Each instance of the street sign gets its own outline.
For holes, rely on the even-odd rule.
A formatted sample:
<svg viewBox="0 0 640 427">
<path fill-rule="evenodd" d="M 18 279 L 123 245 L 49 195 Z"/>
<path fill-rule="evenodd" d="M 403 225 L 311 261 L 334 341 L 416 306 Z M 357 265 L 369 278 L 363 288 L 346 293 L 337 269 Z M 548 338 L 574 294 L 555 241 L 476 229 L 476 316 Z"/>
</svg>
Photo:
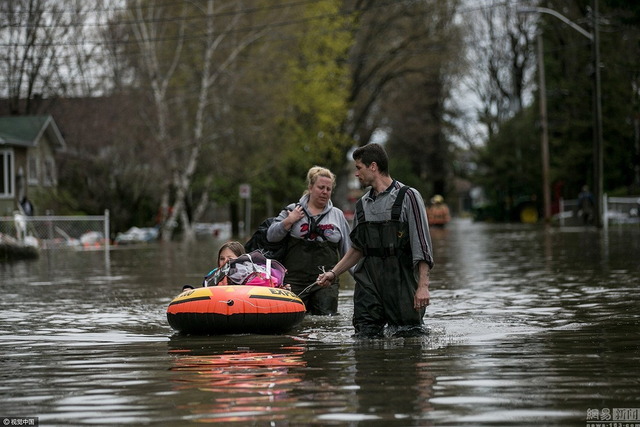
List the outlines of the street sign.
<svg viewBox="0 0 640 427">
<path fill-rule="evenodd" d="M 239 187 L 239 197 L 242 199 L 249 199 L 251 196 L 251 185 L 249 184 L 240 184 Z"/>
</svg>

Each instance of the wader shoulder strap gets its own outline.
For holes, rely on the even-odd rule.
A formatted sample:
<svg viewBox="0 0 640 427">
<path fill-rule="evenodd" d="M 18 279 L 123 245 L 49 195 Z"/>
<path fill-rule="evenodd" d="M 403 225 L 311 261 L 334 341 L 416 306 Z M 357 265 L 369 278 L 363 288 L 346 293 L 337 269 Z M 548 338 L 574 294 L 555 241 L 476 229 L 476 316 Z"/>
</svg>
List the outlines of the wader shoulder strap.
<svg viewBox="0 0 640 427">
<path fill-rule="evenodd" d="M 411 187 L 404 185 L 399 191 L 395 201 L 392 207 L 391 220 L 398 221 L 400 218 L 404 197 L 407 191 Z"/>
<path fill-rule="evenodd" d="M 405 185 L 400 189 L 392 207 L 391 220 L 399 220 L 405 195 L 410 187 Z M 362 199 L 359 199 L 356 204 L 356 212 L 358 223 L 362 223 L 365 222 L 365 217 L 364 210 L 362 204 Z"/>
<path fill-rule="evenodd" d="M 362 199 L 358 199 L 357 203 L 356 204 L 356 212 L 358 223 L 362 223 L 365 222 L 365 216 L 362 204 Z"/>
<path fill-rule="evenodd" d="M 305 212 L 309 223 L 309 236 L 316 234 L 322 238 L 324 240 L 326 240 L 323 231 L 319 229 L 318 225 L 322 220 L 330 211 L 328 211 L 324 213 L 317 218 L 317 220 L 312 217 Z"/>
</svg>

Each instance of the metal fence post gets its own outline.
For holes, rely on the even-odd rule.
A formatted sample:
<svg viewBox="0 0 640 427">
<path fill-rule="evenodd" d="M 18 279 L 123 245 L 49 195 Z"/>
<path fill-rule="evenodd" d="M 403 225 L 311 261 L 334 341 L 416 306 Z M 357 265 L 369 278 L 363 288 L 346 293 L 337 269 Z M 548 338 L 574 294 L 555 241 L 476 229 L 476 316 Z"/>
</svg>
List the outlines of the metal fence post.
<svg viewBox="0 0 640 427">
<path fill-rule="evenodd" d="M 605 192 L 602 196 L 601 204 L 602 208 L 602 224 L 605 229 L 609 228 L 608 227 L 608 196 Z"/>
<path fill-rule="evenodd" d="M 110 274 L 110 219 L 109 210 L 105 208 L 104 215 L 104 241 L 105 261 L 105 265 L 107 272 L 107 276 L 111 275 Z"/>
<path fill-rule="evenodd" d="M 110 221 L 109 210 L 105 208 L 104 215 L 104 228 L 105 244 L 104 242 L 106 252 L 109 252 L 110 248 Z"/>
</svg>

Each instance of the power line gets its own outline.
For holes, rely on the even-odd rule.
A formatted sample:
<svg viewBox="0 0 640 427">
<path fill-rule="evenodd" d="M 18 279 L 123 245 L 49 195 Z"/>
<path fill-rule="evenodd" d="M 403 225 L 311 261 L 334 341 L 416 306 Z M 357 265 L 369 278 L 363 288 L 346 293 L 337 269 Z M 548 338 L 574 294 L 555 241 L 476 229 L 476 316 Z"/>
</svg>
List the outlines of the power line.
<svg viewBox="0 0 640 427">
<path fill-rule="evenodd" d="M 308 23 L 318 20 L 330 19 L 345 16 L 342 14 L 322 14 L 311 17 L 272 23 L 237 28 L 226 32 L 229 33 L 247 33 L 275 28 Z M 90 45 L 94 46 L 117 45 L 128 45 L 138 43 L 138 40 L 120 40 L 116 41 L 110 40 L 84 40 L 75 42 L 68 41 L 63 43 L 56 43 L 55 46 L 67 46 Z M 155 42 L 162 42 L 180 40 L 191 40 L 215 36 L 223 33 L 215 32 L 213 33 L 207 32 L 202 33 L 189 36 L 171 36 L 147 39 L 146 41 Z M 0 46 L 5 47 L 47 46 L 51 45 L 51 41 L 39 43 L 0 43 Z M 137 21 L 137 24 L 147 23 L 150 21 Z M 130 22 L 124 25 L 131 25 Z M 180 22 L 178 20 L 173 22 Z"/>
<path fill-rule="evenodd" d="M 300 0 L 298 1 L 255 8 L 250 8 L 209 14 L 151 19 L 133 20 L 113 22 L 70 23 L 62 25 L 40 25 L 39 28 L 75 28 L 121 26 L 129 26 L 158 23 L 185 23 L 196 19 L 203 20 L 240 15 L 246 15 L 259 12 L 270 11 L 314 3 L 319 0 Z M 306 23 L 318 20 L 353 16 L 361 11 L 324 14 L 306 18 L 239 28 L 231 31 L 235 33 L 246 32 Z M 134 40 L 118 41 L 85 40 L 78 42 L 57 43 L 56 46 L 90 45 L 97 46 L 120 44 L 132 44 L 138 42 Z M 518 0 L 506 0 L 501 2 L 483 6 L 477 6 L 458 9 L 456 13 L 469 13 L 509 5 Z M 377 9 L 397 6 L 402 3 L 412 3 L 412 0 L 396 0 L 373 6 Z M 18 44 L 0 43 L 0 46 L 6 47 L 10 46 L 15 47 L 38 46 L 50 45 L 49 41 L 41 43 L 26 43 Z M 158 38 L 147 40 L 154 42 L 178 40 L 177 36 L 171 37 Z M 211 36 L 215 34 L 205 33 L 188 38 L 195 39 Z M 24 25 L 8 25 L 12 28 L 27 28 L 29 24 Z M 99 12 L 111 12 L 115 9 L 103 9 Z M 174 1 L 165 5 L 177 5 Z M 129 10 L 123 8 L 119 10 Z"/>
<path fill-rule="evenodd" d="M 173 16 L 161 18 L 149 19 L 136 19 L 132 20 L 118 21 L 116 25 L 133 25 L 170 22 L 188 22 L 194 20 L 204 20 L 234 16 L 239 16 L 248 15 L 259 12 L 272 11 L 318 2 L 318 0 L 300 0 L 294 2 L 251 8 L 233 10 L 208 14 L 187 15 L 177 17 Z M 84 22 L 80 23 L 73 23 L 42 25 L 38 26 L 44 28 L 57 27 L 55 28 L 76 27 L 107 27 L 114 24 L 110 22 Z M 96 9 L 79 12 L 75 11 L 79 16 L 91 14 L 101 14 L 114 13 L 120 11 L 129 13 L 132 9 L 124 8 L 112 8 L 110 9 Z M 8 27 L 17 28 L 27 28 L 30 24 L 9 24 Z M 75 13 L 71 10 L 63 11 L 59 11 L 54 12 L 48 11 L 43 11 L 43 13 Z M 162 5 L 146 6 L 142 9 L 162 8 Z M 176 6 L 177 2 L 164 3 L 170 6 Z M 28 14 L 31 12 L 25 11 L 18 11 L 14 13 L 21 13 Z"/>
<path fill-rule="evenodd" d="M 342 13 L 329 13 L 295 20 L 283 21 L 275 24 L 271 23 L 251 27 L 237 28 L 235 32 L 255 30 L 259 29 L 263 30 L 290 25 L 307 23 L 321 19 L 329 19 L 341 16 L 350 16 Z M 59 43 L 54 46 L 60 48 L 83 45 L 106 46 L 112 46 L 137 44 L 138 40 L 112 41 L 102 41 L 98 44 L 90 40 L 86 40 L 73 43 Z M 512 4 L 514 0 L 507 0 L 499 3 L 495 2 L 489 5 L 469 7 L 464 9 L 459 9 L 458 12 L 466 13 Z M 259 8 L 245 9 L 245 11 L 266 10 L 273 10 L 277 7 L 306 4 L 311 3 L 316 0 L 303 0 L 269 7 Z M 297 36 L 286 36 L 281 34 L 280 37 L 274 35 L 274 33 L 270 33 L 267 37 L 272 41 L 296 40 Z M 404 0 L 402 1 L 393 1 L 379 4 L 374 7 L 379 9 L 397 5 L 411 0 Z M 112 52 L 98 52 L 94 57 L 95 64 L 99 64 L 101 59 L 106 57 L 101 55 L 108 55 Z M 204 37 L 210 36 L 210 33 L 206 32 L 190 36 L 186 40 L 195 40 Z M 78 58 L 78 54 L 59 55 L 55 59 L 64 59 L 62 58 L 74 59 Z M 176 40 L 176 36 L 167 38 L 160 38 L 149 40 L 154 42 Z M 140 55 L 145 54 L 139 50 L 136 52 L 127 51 L 126 56 Z M 372 56 L 381 55 L 381 53 L 367 52 L 365 56 Z M 426 50 L 420 50 L 420 52 L 413 52 L 411 56 L 422 54 Z M 0 44 L 0 46 L 7 46 L 18 47 L 21 45 Z M 326 30 L 329 32 L 347 31 L 344 29 L 333 30 Z M 53 67 L 58 66 L 60 62 L 48 64 Z M 104 78 L 107 74 L 102 74 L 98 78 Z M 173 2 L 168 4 L 174 5 L 177 3 Z"/>
<path fill-rule="evenodd" d="M 154 2 L 151 4 L 142 4 L 138 6 L 142 10 L 148 10 L 176 6 L 187 3 L 196 6 L 197 1 L 187 0 L 169 0 L 165 2 Z M 248 8 L 242 9 L 240 13 L 244 13 L 244 11 L 258 11 L 283 8 L 288 6 L 323 1 L 321 0 L 298 0 L 293 2 L 259 7 Z M 128 7 L 122 6 L 115 6 L 107 8 L 95 8 L 88 10 L 86 10 L 82 13 L 91 13 L 102 14 L 110 12 L 125 11 L 132 10 Z M 74 14 L 78 13 L 77 8 L 60 8 L 55 11 L 45 10 L 41 12 L 45 13 L 65 13 Z M 14 11 L 20 14 L 30 14 L 28 10 Z"/>
</svg>

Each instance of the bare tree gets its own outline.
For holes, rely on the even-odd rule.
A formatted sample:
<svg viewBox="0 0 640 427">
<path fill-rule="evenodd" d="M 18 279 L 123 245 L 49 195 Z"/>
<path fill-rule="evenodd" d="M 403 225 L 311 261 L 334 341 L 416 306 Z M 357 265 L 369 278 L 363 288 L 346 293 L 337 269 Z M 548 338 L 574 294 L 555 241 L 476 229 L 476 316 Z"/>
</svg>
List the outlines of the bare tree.
<svg viewBox="0 0 640 427">
<path fill-rule="evenodd" d="M 531 20 L 517 13 L 516 4 L 493 0 L 480 7 L 466 12 L 466 21 L 472 24 L 469 36 L 468 62 L 470 66 L 468 76 L 462 84 L 478 101 L 475 111 L 477 121 L 484 126 L 487 138 L 497 133 L 502 123 L 521 111 L 526 101 L 526 97 L 530 95 L 531 81 L 535 67 L 534 50 L 535 28 Z"/>
<path fill-rule="evenodd" d="M 446 27 L 442 25 L 442 21 L 450 20 L 457 7 L 457 1 L 395 2 L 372 0 L 359 0 L 346 3 L 358 19 L 354 28 L 356 41 L 351 53 L 352 74 L 352 88 L 350 99 L 352 110 L 346 126 L 348 133 L 361 144 L 368 142 L 372 134 L 382 121 L 380 105 L 388 94 L 390 88 L 395 82 L 429 73 L 432 59 L 443 54 L 447 49 L 446 45 L 455 43 L 455 39 L 447 40 L 445 35 Z"/>
<path fill-rule="evenodd" d="M 226 3 L 220 8 L 214 0 L 203 3 L 185 2 L 178 8 L 136 0 L 129 10 L 129 18 L 133 25 L 134 40 L 139 49 L 139 55 L 135 67 L 141 80 L 146 83 L 152 101 L 154 114 L 150 121 L 150 127 L 159 146 L 161 159 L 167 173 L 163 188 L 161 207 L 163 213 L 162 234 L 164 240 L 171 240 L 179 220 L 183 228 L 183 235 L 186 240 L 191 240 L 195 237 L 192 226 L 192 219 L 186 209 L 186 200 L 189 195 L 203 145 L 215 142 L 216 132 L 208 119 L 216 97 L 216 83 L 244 49 L 261 36 L 264 30 L 249 31 L 238 38 L 236 30 L 243 16 L 240 10 L 241 2 Z M 203 199 L 195 211 L 201 211 L 207 195 L 203 193 Z M 228 13 L 229 19 L 217 18 L 224 10 Z M 198 23 L 189 20 L 199 15 Z M 210 182 L 212 178 L 206 178 L 204 182 Z"/>
<path fill-rule="evenodd" d="M 449 133 L 449 116 L 456 113 L 446 106 L 451 94 L 452 85 L 462 71 L 461 51 L 462 41 L 462 29 L 456 19 L 457 9 L 457 1 L 424 3 L 414 9 L 411 29 L 422 36 L 414 46 L 414 56 L 410 59 L 413 70 L 389 85 L 391 89 L 383 97 L 385 104 L 381 109 L 390 125 L 389 143 L 397 157 L 402 157 L 410 172 L 417 180 L 414 185 L 426 194 L 438 193 L 446 195 L 451 188 L 452 164 Z"/>
<path fill-rule="evenodd" d="M 447 113 L 445 103 L 450 95 L 451 86 L 461 71 L 461 28 L 455 20 L 460 1 L 456 0 L 439 1 L 433 0 L 417 2 L 407 1 L 391 2 L 383 0 L 357 0 L 346 2 L 357 18 L 354 28 L 355 43 L 351 52 L 352 82 L 350 98 L 351 111 L 345 123 L 346 132 L 359 144 L 367 144 L 377 130 L 386 136 L 395 153 L 408 159 L 407 173 L 420 179 L 421 185 L 442 188 L 448 175 Z"/>
<path fill-rule="evenodd" d="M 85 2 L 78 0 L 12 0 L 0 2 L 0 77 L 0 94 L 9 99 L 9 108 L 12 114 L 26 114 L 33 113 L 35 108 L 33 100 L 37 98 L 53 98 L 59 96 L 68 96 L 89 95 L 102 88 L 103 81 L 95 75 L 100 46 L 94 38 L 98 15 L 89 13 L 90 8 L 100 8 L 101 2 Z"/>
</svg>

